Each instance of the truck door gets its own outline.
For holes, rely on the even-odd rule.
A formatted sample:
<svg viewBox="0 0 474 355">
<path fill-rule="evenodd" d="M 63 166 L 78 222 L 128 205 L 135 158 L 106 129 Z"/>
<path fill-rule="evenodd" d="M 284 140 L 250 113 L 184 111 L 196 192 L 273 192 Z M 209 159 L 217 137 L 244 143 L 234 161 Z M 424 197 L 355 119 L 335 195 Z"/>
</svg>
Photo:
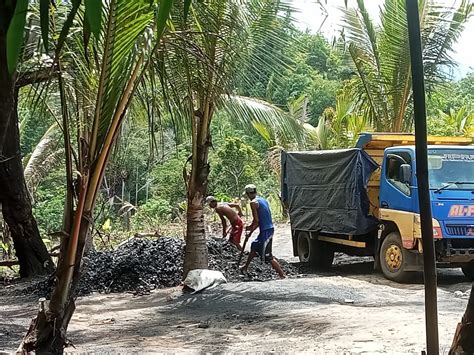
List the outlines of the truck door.
<svg viewBox="0 0 474 355">
<path fill-rule="evenodd" d="M 382 169 L 382 173 L 380 185 L 380 206 L 381 208 L 401 211 L 412 212 L 414 207 L 413 202 L 413 193 L 412 184 L 414 175 L 413 170 L 412 158 L 410 152 L 402 149 L 398 150 L 392 149 L 388 149 L 385 153 L 384 163 Z M 409 183 L 402 181 L 401 165 L 406 164 L 411 166 L 411 178 Z"/>
</svg>

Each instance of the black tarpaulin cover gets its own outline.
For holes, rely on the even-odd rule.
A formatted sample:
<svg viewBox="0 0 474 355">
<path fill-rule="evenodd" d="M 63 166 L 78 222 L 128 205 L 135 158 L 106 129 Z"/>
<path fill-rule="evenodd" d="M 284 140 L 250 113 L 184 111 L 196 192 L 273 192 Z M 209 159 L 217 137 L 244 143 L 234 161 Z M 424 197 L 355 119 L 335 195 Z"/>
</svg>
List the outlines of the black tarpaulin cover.
<svg viewBox="0 0 474 355">
<path fill-rule="evenodd" d="M 332 233 L 357 235 L 366 233 L 376 228 L 378 221 L 372 216 L 368 216 L 369 206 L 369 201 L 367 193 L 367 186 L 370 176 L 378 167 L 377 163 L 363 150 L 356 148 L 326 151 L 294 152 L 282 152 L 281 160 L 282 168 L 282 201 L 288 205 L 292 229 Z"/>
</svg>

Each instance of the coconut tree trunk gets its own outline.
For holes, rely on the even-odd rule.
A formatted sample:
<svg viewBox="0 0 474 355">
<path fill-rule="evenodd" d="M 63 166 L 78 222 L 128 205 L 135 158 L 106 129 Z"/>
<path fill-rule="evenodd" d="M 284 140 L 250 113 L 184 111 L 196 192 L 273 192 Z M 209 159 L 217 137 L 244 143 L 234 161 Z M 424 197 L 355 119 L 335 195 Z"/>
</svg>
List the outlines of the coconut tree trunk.
<svg viewBox="0 0 474 355">
<path fill-rule="evenodd" d="M 37 225 L 32 213 L 31 203 L 25 181 L 20 152 L 17 109 L 17 101 L 18 93 L 15 87 L 15 74 L 11 75 L 8 71 L 6 52 L 6 33 L 12 14 L 7 9 L 4 1 L 0 1 L 0 49 L 0 187 L 0 202 L 2 206 L 3 217 L 9 228 L 20 265 L 20 276 L 25 277 L 53 271 L 54 266 L 45 246 L 40 237 Z"/>
<path fill-rule="evenodd" d="M 70 289 L 66 286 L 60 287 L 55 287 L 50 301 L 40 300 L 38 316 L 31 322 L 29 330 L 20 347 L 23 351 L 30 352 L 35 351 L 39 354 L 63 354 L 67 341 L 66 335 L 68 326 L 75 310 L 76 289 L 80 279 L 82 255 L 84 251 L 85 241 L 90 237 L 91 223 L 91 213 L 84 211 L 80 224 L 80 228 L 73 274 Z M 62 282 L 66 273 L 67 273 L 69 268 L 67 258 L 62 258 L 58 267 L 58 283 Z"/>
<path fill-rule="evenodd" d="M 27 277 L 40 274 L 51 273 L 54 269 L 54 265 L 46 247 L 41 239 L 37 225 L 33 215 L 29 193 L 25 182 L 20 150 L 20 141 L 18 125 L 17 108 L 17 92 L 14 91 L 12 106 L 10 109 L 12 113 L 10 118 L 2 154 L 5 158 L 0 165 L 0 201 L 2 204 L 2 211 L 4 219 L 8 226 L 20 266 L 20 277 Z"/>
<path fill-rule="evenodd" d="M 209 171 L 208 156 L 210 144 L 209 125 L 210 119 L 205 119 L 211 115 L 201 115 L 199 110 L 195 117 L 196 124 L 192 126 L 198 128 L 193 133 L 193 150 L 191 174 L 188 181 L 187 204 L 187 227 L 185 253 L 183 276 L 184 278 L 190 270 L 208 268 L 208 260 L 204 221 L 203 202 L 207 192 L 208 179 Z"/>
<path fill-rule="evenodd" d="M 474 354 L 474 283 L 471 290 L 470 296 L 466 310 L 461 322 L 462 323 L 458 323 L 452 346 L 448 354 Z"/>
</svg>

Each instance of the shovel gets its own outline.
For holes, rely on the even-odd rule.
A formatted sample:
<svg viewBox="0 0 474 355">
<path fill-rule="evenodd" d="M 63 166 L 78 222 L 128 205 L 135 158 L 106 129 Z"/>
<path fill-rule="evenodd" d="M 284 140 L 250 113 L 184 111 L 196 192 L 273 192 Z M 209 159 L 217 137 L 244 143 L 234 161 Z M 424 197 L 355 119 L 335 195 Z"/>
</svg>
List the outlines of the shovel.
<svg viewBox="0 0 474 355">
<path fill-rule="evenodd" d="M 244 253 L 247 242 L 251 234 L 247 232 L 245 233 L 245 237 L 241 252 L 240 253 L 237 265 L 237 267 L 239 267 Z"/>
</svg>

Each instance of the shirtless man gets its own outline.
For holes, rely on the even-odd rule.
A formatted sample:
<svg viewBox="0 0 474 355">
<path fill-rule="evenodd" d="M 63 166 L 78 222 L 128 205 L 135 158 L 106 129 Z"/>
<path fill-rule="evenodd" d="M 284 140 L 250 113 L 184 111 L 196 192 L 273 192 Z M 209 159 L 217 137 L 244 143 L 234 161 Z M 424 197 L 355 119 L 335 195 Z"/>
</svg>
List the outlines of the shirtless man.
<svg viewBox="0 0 474 355">
<path fill-rule="evenodd" d="M 227 218 L 231 225 L 231 229 L 230 234 L 229 241 L 237 247 L 241 252 L 242 248 L 240 242 L 244 226 L 242 219 L 239 217 L 243 216 L 241 208 L 239 204 L 233 203 L 218 203 L 215 197 L 209 195 L 206 199 L 206 203 L 218 214 L 221 220 L 223 229 L 223 238 L 227 237 Z M 234 210 L 236 208 L 237 212 Z"/>
</svg>

